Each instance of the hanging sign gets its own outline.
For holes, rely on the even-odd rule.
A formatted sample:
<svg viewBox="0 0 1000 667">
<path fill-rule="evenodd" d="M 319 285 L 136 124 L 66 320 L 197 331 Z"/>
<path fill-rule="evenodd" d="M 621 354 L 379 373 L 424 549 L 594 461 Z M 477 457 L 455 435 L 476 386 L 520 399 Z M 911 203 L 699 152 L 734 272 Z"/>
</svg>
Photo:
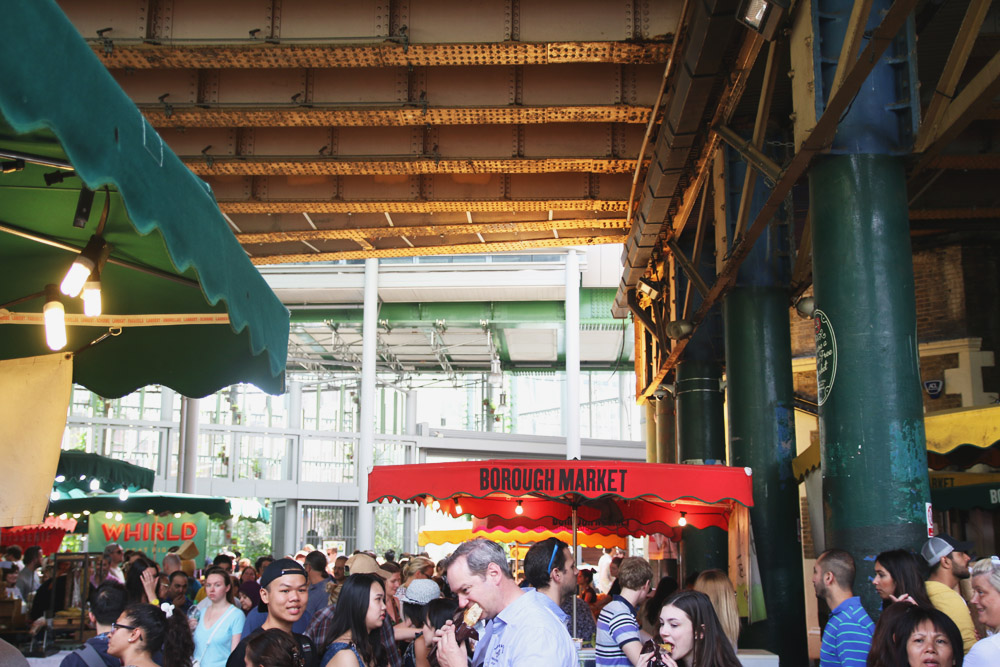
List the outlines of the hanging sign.
<svg viewBox="0 0 1000 667">
<path fill-rule="evenodd" d="M 109 518 L 103 513 L 96 513 L 89 516 L 88 539 L 88 550 L 93 551 L 102 551 L 106 545 L 113 542 L 121 545 L 123 549 L 141 551 L 159 563 L 171 547 L 178 546 L 188 540 L 192 540 L 200 553 L 206 553 L 206 541 L 208 529 L 208 517 L 204 513 L 190 514 L 183 513 L 178 517 L 171 515 L 163 517 L 141 513 L 129 513 L 121 514 L 121 519 Z"/>
<path fill-rule="evenodd" d="M 816 350 L 817 382 L 817 399 L 818 405 L 823 405 L 828 399 L 834 384 L 837 368 L 837 348 L 835 334 L 831 323 L 827 315 L 822 311 L 817 309 L 814 314 Z"/>
<path fill-rule="evenodd" d="M 944 380 L 927 380 L 923 382 L 923 384 L 925 390 L 931 399 L 935 399 L 939 398 L 943 390 L 944 384 Z"/>
</svg>

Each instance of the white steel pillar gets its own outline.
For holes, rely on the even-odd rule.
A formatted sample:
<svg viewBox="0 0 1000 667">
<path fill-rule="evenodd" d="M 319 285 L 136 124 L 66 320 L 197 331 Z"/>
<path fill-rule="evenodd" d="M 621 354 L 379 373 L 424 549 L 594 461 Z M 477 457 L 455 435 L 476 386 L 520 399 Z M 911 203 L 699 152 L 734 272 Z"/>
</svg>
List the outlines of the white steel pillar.
<svg viewBox="0 0 1000 667">
<path fill-rule="evenodd" d="M 416 390 L 411 389 L 405 392 L 405 428 L 404 433 L 407 435 L 417 435 L 417 408 L 418 396 Z"/>
<path fill-rule="evenodd" d="M 192 494 L 196 493 L 197 455 L 199 436 L 199 399 L 183 397 L 181 407 L 180 458 L 180 463 L 182 486 L 182 493 Z"/>
<path fill-rule="evenodd" d="M 357 474 L 359 494 L 359 509 L 357 525 L 357 548 L 362 550 L 374 548 L 374 511 L 372 506 L 367 503 L 368 487 L 368 474 L 374 462 L 374 444 L 376 381 L 377 315 L 378 305 L 378 258 L 368 258 L 365 262 L 362 365 L 360 412 L 360 437 Z"/>
<path fill-rule="evenodd" d="M 170 445 L 172 428 L 166 428 L 160 431 L 158 455 L 157 475 L 168 481 L 171 473 L 171 450 Z M 173 405 L 175 394 L 174 390 L 161 385 L 160 390 L 160 414 L 159 421 L 164 422 L 173 422 Z M 180 492 L 179 472 L 178 478 L 168 482 L 166 490 L 170 491 L 172 486 L 172 491 Z"/>
<path fill-rule="evenodd" d="M 564 418 L 566 438 L 566 459 L 581 459 L 580 426 L 580 310 L 579 298 L 580 278 L 577 252 L 571 248 L 566 255 L 565 319 L 566 399 L 564 409 Z"/>
</svg>

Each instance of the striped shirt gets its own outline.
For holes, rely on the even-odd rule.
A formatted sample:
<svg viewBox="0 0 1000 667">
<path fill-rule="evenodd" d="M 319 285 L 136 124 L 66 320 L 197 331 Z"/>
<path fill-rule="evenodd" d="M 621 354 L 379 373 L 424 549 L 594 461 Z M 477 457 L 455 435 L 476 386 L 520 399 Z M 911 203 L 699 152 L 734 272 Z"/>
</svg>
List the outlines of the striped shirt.
<svg viewBox="0 0 1000 667">
<path fill-rule="evenodd" d="M 820 658 L 820 667 L 865 667 L 874 629 L 874 624 L 860 603 L 860 598 L 856 596 L 847 599 L 833 610 L 823 633 Z"/>
<path fill-rule="evenodd" d="M 600 612 L 597 623 L 596 658 L 596 667 L 631 667 L 631 663 L 623 650 L 624 646 L 633 641 L 640 642 L 638 625 L 635 608 L 623 597 L 616 595 Z"/>
</svg>

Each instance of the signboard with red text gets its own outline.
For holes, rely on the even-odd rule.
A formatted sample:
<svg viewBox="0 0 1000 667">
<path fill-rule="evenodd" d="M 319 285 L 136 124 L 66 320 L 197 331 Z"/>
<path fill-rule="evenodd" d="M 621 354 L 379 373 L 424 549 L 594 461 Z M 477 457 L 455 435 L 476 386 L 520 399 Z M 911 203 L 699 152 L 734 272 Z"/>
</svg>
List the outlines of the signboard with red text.
<svg viewBox="0 0 1000 667">
<path fill-rule="evenodd" d="M 208 517 L 203 513 L 159 516 L 142 513 L 132 513 L 116 514 L 109 518 L 105 513 L 93 513 L 89 518 L 88 551 L 102 551 L 108 543 L 116 542 L 125 550 L 138 550 L 159 563 L 171 547 L 178 547 L 187 540 L 193 540 L 200 553 L 205 553 L 208 528 Z"/>
</svg>

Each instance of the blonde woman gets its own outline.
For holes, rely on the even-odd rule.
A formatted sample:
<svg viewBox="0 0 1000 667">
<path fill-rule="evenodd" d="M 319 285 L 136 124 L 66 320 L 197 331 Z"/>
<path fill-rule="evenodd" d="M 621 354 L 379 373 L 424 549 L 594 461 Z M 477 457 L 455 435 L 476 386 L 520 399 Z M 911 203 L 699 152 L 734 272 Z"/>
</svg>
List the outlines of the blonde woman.
<svg viewBox="0 0 1000 667">
<path fill-rule="evenodd" d="M 735 650 L 740 630 L 740 624 L 735 591 L 727 575 L 717 568 L 700 572 L 693 589 L 703 593 L 709 597 L 724 632 Z"/>
</svg>

